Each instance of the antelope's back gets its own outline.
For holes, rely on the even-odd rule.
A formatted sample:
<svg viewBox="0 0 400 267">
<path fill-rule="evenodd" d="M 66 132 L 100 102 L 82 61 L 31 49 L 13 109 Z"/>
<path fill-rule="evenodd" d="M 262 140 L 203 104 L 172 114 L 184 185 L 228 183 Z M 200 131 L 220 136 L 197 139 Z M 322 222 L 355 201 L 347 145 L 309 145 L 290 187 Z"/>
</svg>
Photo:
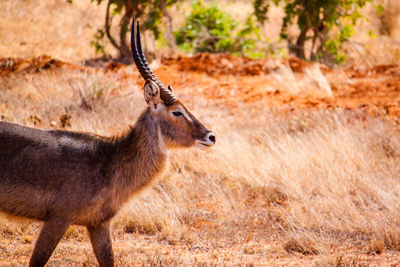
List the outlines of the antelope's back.
<svg viewBox="0 0 400 267">
<path fill-rule="evenodd" d="M 79 201 L 85 201 L 85 196 L 95 194 L 99 184 L 104 183 L 98 179 L 104 179 L 104 166 L 112 149 L 104 139 L 86 134 L 62 131 L 46 131 L 0 121 L 0 210 L 14 215 L 28 217 L 36 219 L 44 219 L 47 213 L 51 211 L 51 207 L 62 201 L 66 205 L 78 205 Z"/>
</svg>

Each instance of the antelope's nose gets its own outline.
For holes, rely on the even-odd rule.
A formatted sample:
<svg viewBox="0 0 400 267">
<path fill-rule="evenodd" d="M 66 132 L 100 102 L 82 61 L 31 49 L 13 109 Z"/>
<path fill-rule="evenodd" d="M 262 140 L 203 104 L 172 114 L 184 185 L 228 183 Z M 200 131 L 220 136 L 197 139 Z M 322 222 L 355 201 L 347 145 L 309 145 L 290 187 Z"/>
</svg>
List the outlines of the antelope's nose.
<svg viewBox="0 0 400 267">
<path fill-rule="evenodd" d="M 213 144 L 215 144 L 216 140 L 215 135 L 211 132 L 210 131 L 207 135 L 206 139 L 208 140 Z"/>
</svg>

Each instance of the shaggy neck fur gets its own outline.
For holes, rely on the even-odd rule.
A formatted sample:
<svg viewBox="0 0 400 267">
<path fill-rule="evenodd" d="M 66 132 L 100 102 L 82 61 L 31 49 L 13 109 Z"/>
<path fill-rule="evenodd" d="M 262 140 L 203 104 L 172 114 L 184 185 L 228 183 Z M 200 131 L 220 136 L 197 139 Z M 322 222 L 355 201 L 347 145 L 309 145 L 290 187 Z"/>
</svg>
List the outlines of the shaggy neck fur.
<svg viewBox="0 0 400 267">
<path fill-rule="evenodd" d="M 113 194 L 113 201 L 117 200 L 117 205 L 126 202 L 132 194 L 138 192 L 151 185 L 163 174 L 166 168 L 168 155 L 163 139 L 158 121 L 153 116 L 148 108 L 140 117 L 134 127 L 124 136 L 116 141 L 116 152 L 113 158 L 112 163 L 113 183 L 114 187 Z"/>
</svg>

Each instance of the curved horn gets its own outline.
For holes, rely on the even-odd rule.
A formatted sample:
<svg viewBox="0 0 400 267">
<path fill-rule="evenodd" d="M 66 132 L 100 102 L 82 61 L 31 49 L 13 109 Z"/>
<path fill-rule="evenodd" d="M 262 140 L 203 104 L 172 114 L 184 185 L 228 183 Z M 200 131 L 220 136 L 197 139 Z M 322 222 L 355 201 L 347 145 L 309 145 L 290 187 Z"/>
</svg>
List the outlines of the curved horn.
<svg viewBox="0 0 400 267">
<path fill-rule="evenodd" d="M 150 68 L 142 50 L 141 43 L 140 35 L 139 22 L 137 22 L 137 35 L 135 39 L 135 19 L 134 17 L 132 22 L 131 39 L 131 47 L 133 58 L 138 69 L 142 77 L 146 80 L 150 80 L 156 83 L 160 90 L 160 96 L 163 101 L 166 105 L 172 105 L 176 100 L 176 98 L 171 91 L 167 89 L 167 88 L 154 74 Z"/>
</svg>

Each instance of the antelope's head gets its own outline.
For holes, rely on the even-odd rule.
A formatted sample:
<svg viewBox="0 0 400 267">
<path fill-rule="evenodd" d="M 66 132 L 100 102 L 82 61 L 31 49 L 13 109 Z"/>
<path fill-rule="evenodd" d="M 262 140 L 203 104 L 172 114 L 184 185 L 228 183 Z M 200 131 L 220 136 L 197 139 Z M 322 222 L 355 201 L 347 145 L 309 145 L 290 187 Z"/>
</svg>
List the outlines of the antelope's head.
<svg viewBox="0 0 400 267">
<path fill-rule="evenodd" d="M 175 95 L 171 86 L 166 87 L 154 74 L 150 68 L 144 55 L 142 50 L 140 36 L 139 23 L 137 23 L 137 34 L 135 34 L 135 17 L 132 23 L 131 46 L 133 57 L 136 65 L 141 75 L 145 79 L 144 92 L 144 97 L 154 118 L 159 124 L 163 138 L 168 147 L 187 147 L 195 145 L 202 148 L 207 147 L 212 147 L 215 143 L 215 135 L 204 126 L 198 119 L 193 116 L 185 106 Z"/>
</svg>

